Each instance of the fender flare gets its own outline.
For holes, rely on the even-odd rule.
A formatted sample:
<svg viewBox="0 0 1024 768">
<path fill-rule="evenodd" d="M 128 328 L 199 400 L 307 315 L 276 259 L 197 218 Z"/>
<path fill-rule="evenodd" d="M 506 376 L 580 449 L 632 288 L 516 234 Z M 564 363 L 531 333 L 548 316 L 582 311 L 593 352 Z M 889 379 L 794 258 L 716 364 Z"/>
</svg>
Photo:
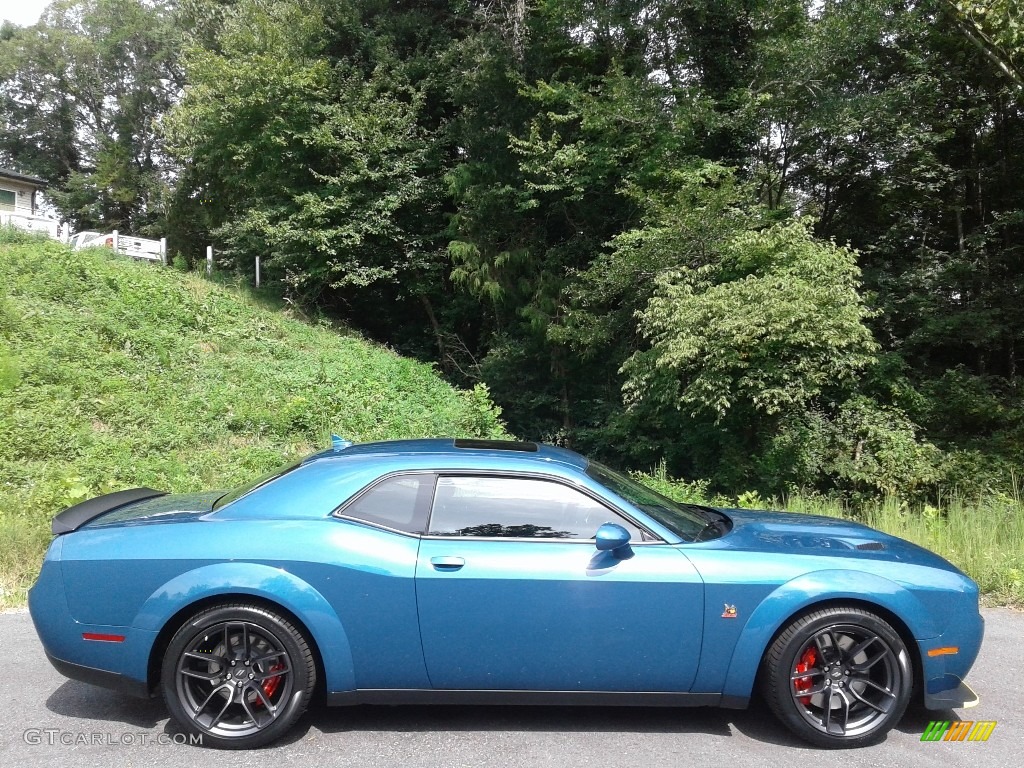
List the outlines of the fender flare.
<svg viewBox="0 0 1024 768">
<path fill-rule="evenodd" d="M 267 565 L 247 562 L 228 562 L 205 565 L 178 575 L 155 591 L 146 601 L 132 622 L 132 628 L 150 636 L 153 642 L 168 620 L 180 611 L 197 602 L 212 597 L 238 598 L 248 595 L 282 606 L 301 620 L 309 630 L 322 658 L 327 692 L 353 690 L 355 686 L 355 672 L 349 640 L 339 617 L 327 600 L 311 585 L 285 570 Z M 147 652 L 146 665 L 131 676 L 146 680 L 149 659 Z"/>
<path fill-rule="evenodd" d="M 915 640 L 924 640 L 940 634 L 924 604 L 908 590 L 887 578 L 858 571 L 836 570 L 823 570 L 804 574 L 781 585 L 764 599 L 748 619 L 735 646 L 722 689 L 723 700 L 744 705 L 751 695 L 755 678 L 764 653 L 775 634 L 794 617 L 817 604 L 845 600 L 874 604 L 899 617 L 909 629 Z"/>
</svg>

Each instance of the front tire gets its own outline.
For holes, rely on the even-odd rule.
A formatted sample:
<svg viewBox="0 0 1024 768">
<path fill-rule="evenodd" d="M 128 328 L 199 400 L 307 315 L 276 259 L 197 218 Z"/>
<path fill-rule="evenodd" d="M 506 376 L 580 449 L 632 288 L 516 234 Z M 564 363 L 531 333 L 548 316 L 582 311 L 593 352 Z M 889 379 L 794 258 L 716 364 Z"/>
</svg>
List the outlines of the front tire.
<svg viewBox="0 0 1024 768">
<path fill-rule="evenodd" d="M 306 709 L 316 684 L 316 669 L 309 643 L 300 631 L 286 619 L 263 607 L 249 604 L 232 604 L 207 609 L 190 618 L 172 638 L 163 659 L 161 681 L 164 698 L 172 716 L 185 732 L 201 736 L 203 745 L 216 748 L 237 749 L 255 748 L 275 741 L 293 726 Z"/>
<path fill-rule="evenodd" d="M 879 616 L 860 608 L 838 606 L 813 611 L 797 619 L 778 636 L 764 658 L 761 678 L 764 697 L 778 719 L 799 737 L 817 746 L 829 748 L 850 748 L 880 742 L 904 714 L 913 689 L 913 674 L 907 648 L 897 632 Z"/>
</svg>

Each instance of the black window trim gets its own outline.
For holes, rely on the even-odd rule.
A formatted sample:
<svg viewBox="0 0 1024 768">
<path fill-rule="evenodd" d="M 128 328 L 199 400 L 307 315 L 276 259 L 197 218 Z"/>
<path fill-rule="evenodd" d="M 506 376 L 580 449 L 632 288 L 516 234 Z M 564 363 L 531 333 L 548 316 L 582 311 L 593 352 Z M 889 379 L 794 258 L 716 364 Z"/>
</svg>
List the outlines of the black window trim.
<svg viewBox="0 0 1024 768">
<path fill-rule="evenodd" d="M 401 470 L 390 472 L 376 478 L 352 495 L 331 512 L 329 516 L 349 522 L 352 522 L 413 538 L 422 538 L 429 528 L 429 516 L 432 509 L 438 476 L 436 470 Z M 417 500 L 417 504 L 414 510 L 414 521 L 422 521 L 424 531 L 420 533 L 407 531 L 346 514 L 347 509 L 356 504 L 378 486 L 392 479 L 420 475 L 429 475 L 432 486 L 424 501 Z"/>
<path fill-rule="evenodd" d="M 534 472 L 469 469 L 404 469 L 390 472 L 376 478 L 357 491 L 331 512 L 328 516 L 347 522 L 354 523 L 412 538 L 427 539 L 434 541 L 487 541 L 588 544 L 593 545 L 593 539 L 569 539 L 553 537 L 514 537 L 442 536 L 429 534 L 438 479 L 443 476 L 493 477 L 516 479 L 531 479 L 558 483 L 582 493 L 614 514 L 626 520 L 652 540 L 630 541 L 631 546 L 659 546 L 668 544 L 663 538 L 638 521 L 629 513 L 600 496 L 584 485 L 563 477 Z M 346 514 L 346 510 L 383 482 L 397 477 L 423 475 L 433 475 L 433 487 L 428 495 L 429 501 L 423 523 L 424 531 L 420 533 L 406 531 Z M 416 520 L 424 511 L 417 509 L 414 514 Z"/>
<path fill-rule="evenodd" d="M 584 485 L 563 477 L 534 472 L 464 469 L 433 470 L 437 478 L 452 476 L 491 477 L 514 479 L 529 479 L 553 482 L 580 492 L 619 517 L 623 518 L 645 535 L 651 537 L 650 541 L 630 541 L 630 546 L 666 545 L 664 539 L 639 522 L 626 512 L 592 491 Z M 437 484 L 435 480 L 428 518 L 421 538 L 436 541 L 446 540 L 455 541 L 483 541 L 586 544 L 593 546 L 593 539 L 570 539 L 554 537 L 499 537 L 477 536 L 452 536 L 432 535 L 430 531 L 434 509 L 433 496 L 436 496 Z"/>
</svg>

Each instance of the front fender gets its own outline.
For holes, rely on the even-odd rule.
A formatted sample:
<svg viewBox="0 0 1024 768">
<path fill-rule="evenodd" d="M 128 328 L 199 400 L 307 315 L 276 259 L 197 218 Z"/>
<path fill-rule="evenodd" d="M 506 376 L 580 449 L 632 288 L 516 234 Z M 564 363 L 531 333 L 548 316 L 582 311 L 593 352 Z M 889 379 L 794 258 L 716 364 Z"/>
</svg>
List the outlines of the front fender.
<svg viewBox="0 0 1024 768">
<path fill-rule="evenodd" d="M 754 680 L 764 652 L 775 633 L 794 616 L 816 604 L 846 599 L 875 604 L 898 616 L 904 621 L 917 641 L 939 636 L 940 632 L 926 608 L 916 596 L 900 585 L 883 577 L 858 571 L 823 570 L 802 575 L 781 585 L 766 597 L 749 617 L 735 646 L 722 689 L 723 703 L 744 706 L 752 691 Z"/>
<path fill-rule="evenodd" d="M 210 597 L 249 595 L 280 605 L 302 620 L 309 631 L 320 652 L 324 667 L 328 692 L 351 690 L 355 688 L 354 666 L 348 637 L 337 614 L 325 598 L 309 584 L 283 569 L 256 563 L 233 562 L 206 565 L 179 575 L 155 591 L 146 601 L 132 622 L 133 631 L 144 633 L 153 639 L 173 615 L 192 604 Z M 141 667 L 128 671 L 129 675 L 140 680 L 146 680 L 148 665 L 147 658 L 134 660 Z"/>
</svg>

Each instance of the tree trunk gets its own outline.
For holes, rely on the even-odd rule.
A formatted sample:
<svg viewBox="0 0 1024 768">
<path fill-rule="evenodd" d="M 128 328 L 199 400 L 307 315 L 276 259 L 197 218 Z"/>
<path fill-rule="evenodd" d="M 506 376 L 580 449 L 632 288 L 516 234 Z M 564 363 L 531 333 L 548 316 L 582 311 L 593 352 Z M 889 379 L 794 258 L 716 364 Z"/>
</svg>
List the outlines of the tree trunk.
<svg viewBox="0 0 1024 768">
<path fill-rule="evenodd" d="M 444 371 L 448 369 L 446 358 L 447 354 L 446 347 L 441 329 L 429 298 L 425 295 L 421 294 L 419 297 L 432 328 L 439 353 L 438 361 Z"/>
</svg>

